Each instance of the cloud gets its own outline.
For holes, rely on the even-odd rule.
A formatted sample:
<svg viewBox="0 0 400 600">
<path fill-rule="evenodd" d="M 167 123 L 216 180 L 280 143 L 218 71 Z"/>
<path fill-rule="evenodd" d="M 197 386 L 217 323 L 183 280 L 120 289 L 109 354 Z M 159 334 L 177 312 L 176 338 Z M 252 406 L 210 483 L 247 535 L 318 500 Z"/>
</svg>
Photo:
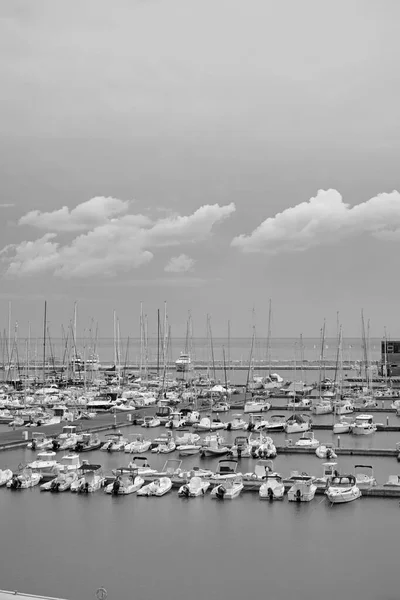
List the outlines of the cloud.
<svg viewBox="0 0 400 600">
<path fill-rule="evenodd" d="M 67 206 L 63 206 L 61 209 L 50 212 L 30 211 L 19 220 L 19 225 L 28 225 L 40 229 L 61 232 L 76 232 L 89 230 L 97 226 L 108 222 L 111 218 L 116 217 L 127 212 L 129 207 L 129 201 L 124 201 L 110 197 L 95 197 L 80 204 L 70 211 Z"/>
<path fill-rule="evenodd" d="M 174 257 L 173 256 L 165 267 L 164 271 L 169 272 L 176 273 L 180 273 L 187 272 L 193 270 L 195 262 L 194 260 L 185 254 L 181 254 L 181 255 Z"/>
<path fill-rule="evenodd" d="M 1 260 L 8 265 L 6 274 L 10 276 L 22 276 L 49 273 L 66 278 L 73 277 L 112 276 L 121 271 L 130 271 L 146 264 L 152 260 L 156 249 L 203 241 L 211 234 L 213 226 L 228 217 L 235 209 L 234 203 L 226 206 L 212 205 L 204 205 L 189 216 L 174 215 L 154 221 L 140 214 L 122 214 L 128 207 L 114 198 L 111 204 L 101 202 L 102 210 L 97 217 L 104 222 L 73 238 L 70 242 L 63 245 L 57 241 L 57 234 L 52 231 L 33 241 L 27 241 L 7 246 L 0 251 Z M 99 199 L 93 199 L 78 206 L 71 211 L 65 208 L 49 213 L 30 212 L 19 220 L 19 224 L 24 225 L 30 224 L 35 227 L 52 227 L 61 232 L 74 231 L 83 227 L 87 228 L 95 219 L 93 208 Z M 115 216 L 117 210 L 121 213 Z"/>
<path fill-rule="evenodd" d="M 15 204 L 13 203 L 0 203 L 0 208 L 10 208 L 15 206 Z"/>
<path fill-rule="evenodd" d="M 384 240 L 400 240 L 400 192 L 383 193 L 352 207 L 343 201 L 341 194 L 333 189 L 325 190 L 319 190 L 316 196 L 307 202 L 303 202 L 263 221 L 250 235 L 242 234 L 232 240 L 231 245 L 246 253 L 254 253 L 258 252 L 273 255 L 283 252 L 303 251 L 320 245 L 334 243 L 343 238 L 352 237 L 363 234 L 369 234 L 376 238 Z"/>
</svg>

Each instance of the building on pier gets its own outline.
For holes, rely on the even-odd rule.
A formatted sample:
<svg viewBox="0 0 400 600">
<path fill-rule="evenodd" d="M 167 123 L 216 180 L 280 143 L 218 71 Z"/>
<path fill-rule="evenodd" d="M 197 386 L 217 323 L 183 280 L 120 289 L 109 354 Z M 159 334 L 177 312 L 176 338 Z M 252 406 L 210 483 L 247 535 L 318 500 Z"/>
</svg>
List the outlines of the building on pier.
<svg viewBox="0 0 400 600">
<path fill-rule="evenodd" d="M 381 372 L 382 376 L 387 377 L 400 376 L 400 341 L 388 340 L 386 339 L 381 341 Z"/>
</svg>

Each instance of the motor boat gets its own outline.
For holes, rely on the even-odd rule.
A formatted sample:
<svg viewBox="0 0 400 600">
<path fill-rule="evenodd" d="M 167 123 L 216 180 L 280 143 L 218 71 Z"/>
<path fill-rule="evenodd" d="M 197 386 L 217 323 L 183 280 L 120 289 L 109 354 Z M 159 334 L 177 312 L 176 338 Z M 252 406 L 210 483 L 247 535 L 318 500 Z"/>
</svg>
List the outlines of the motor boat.
<svg viewBox="0 0 400 600">
<path fill-rule="evenodd" d="M 244 488 L 243 480 L 241 476 L 237 475 L 235 478 L 227 479 L 214 487 L 211 492 L 211 498 L 221 500 L 235 499 L 241 492 Z"/>
<path fill-rule="evenodd" d="M 128 495 L 137 492 L 143 485 L 145 481 L 138 473 L 137 469 L 133 469 L 122 467 L 117 469 L 114 481 L 107 485 L 105 489 L 105 493 L 113 495 Z"/>
<path fill-rule="evenodd" d="M 346 399 L 348 400 L 342 400 L 334 403 L 334 413 L 337 415 L 343 415 L 350 414 L 354 412 L 354 408 L 353 404 L 350 400 Z"/>
<path fill-rule="evenodd" d="M 53 438 L 48 438 L 45 434 L 33 432 L 31 441 L 27 444 L 27 448 L 34 450 L 44 450 L 51 449 L 53 445 Z"/>
<path fill-rule="evenodd" d="M 281 432 L 285 431 L 286 425 L 286 416 L 284 415 L 272 415 L 266 423 L 265 426 L 265 430 L 269 431 L 270 432 Z"/>
<path fill-rule="evenodd" d="M 168 477 L 161 477 L 156 479 L 148 484 L 140 488 L 137 493 L 137 496 L 163 496 L 171 490 L 172 486 L 172 480 Z"/>
<path fill-rule="evenodd" d="M 45 483 L 40 486 L 41 491 L 49 491 L 55 493 L 64 492 L 70 489 L 71 485 L 78 479 L 77 471 L 69 471 L 65 467 L 55 478 Z"/>
<path fill-rule="evenodd" d="M 304 432 L 299 440 L 295 443 L 295 447 L 300 448 L 312 449 L 316 449 L 320 444 L 320 443 L 316 438 L 315 440 L 314 433 L 312 432 Z"/>
<path fill-rule="evenodd" d="M 204 480 L 200 477 L 196 476 L 190 479 L 189 483 L 183 485 L 179 488 L 178 493 L 178 497 L 194 497 L 203 496 L 206 492 L 210 486 L 210 481 Z"/>
<path fill-rule="evenodd" d="M 128 468 L 132 470 L 136 470 L 138 475 L 142 477 L 150 476 L 156 474 L 157 470 L 150 467 L 149 463 L 147 458 L 143 456 L 133 456 L 133 457 L 129 464 L 128 463 Z M 117 472 L 115 470 L 114 474 Z"/>
<path fill-rule="evenodd" d="M 323 471 L 322 476 L 314 478 L 314 483 L 317 485 L 325 485 L 329 482 L 335 477 L 339 476 L 337 469 L 337 463 L 332 461 L 322 463 Z"/>
<path fill-rule="evenodd" d="M 265 429 L 268 422 L 264 415 L 260 414 L 250 413 L 248 427 L 247 425 L 247 430 L 250 431 L 255 431 L 255 432 L 264 430 Z"/>
<path fill-rule="evenodd" d="M 246 401 L 244 405 L 244 414 L 253 413 L 265 412 L 271 409 L 271 403 L 267 401 L 266 397 L 260 396 L 255 396 L 250 400 Z"/>
<path fill-rule="evenodd" d="M 376 425 L 373 421 L 373 416 L 366 414 L 363 414 L 356 416 L 354 424 L 350 432 L 354 435 L 369 435 L 374 433 L 377 429 Z"/>
<path fill-rule="evenodd" d="M 181 410 L 182 416 L 185 421 L 186 425 L 192 425 L 199 422 L 201 417 L 199 412 L 190 408 L 182 408 Z"/>
<path fill-rule="evenodd" d="M 214 413 L 227 412 L 230 410 L 230 406 L 227 402 L 223 401 L 216 401 L 213 405 L 211 409 L 211 412 Z"/>
<path fill-rule="evenodd" d="M 131 434 L 129 438 L 130 440 L 124 449 L 124 453 L 142 453 L 147 452 L 150 448 L 152 444 L 151 439 L 145 439 L 143 434 L 137 433 L 135 434 Z"/>
<path fill-rule="evenodd" d="M 0 470 L 0 487 L 2 487 L 6 485 L 12 478 L 13 477 L 13 473 L 11 469 L 3 469 L 5 470 Z"/>
<path fill-rule="evenodd" d="M 350 433 L 353 427 L 354 423 L 354 422 L 353 418 L 349 418 L 344 416 L 342 416 L 338 422 L 334 423 L 333 428 L 333 433 L 336 434 Z"/>
<path fill-rule="evenodd" d="M 270 476 L 281 476 L 274 471 L 273 460 L 267 460 L 261 459 L 257 461 L 257 462 L 254 468 L 254 472 L 248 472 L 243 475 L 243 479 L 246 481 L 264 481 Z"/>
<path fill-rule="evenodd" d="M 262 458 L 266 459 L 271 458 L 275 458 L 277 454 L 276 448 L 271 437 L 265 435 L 260 433 L 258 438 L 254 438 L 250 433 L 249 442 L 251 449 L 251 454 L 252 458 Z"/>
<path fill-rule="evenodd" d="M 20 474 L 13 474 L 12 478 L 6 483 L 6 487 L 14 490 L 25 489 L 33 487 L 39 484 L 42 478 L 41 474 L 32 470 L 32 469 L 25 467 Z"/>
<path fill-rule="evenodd" d="M 325 493 L 329 501 L 333 504 L 345 503 L 353 501 L 361 497 L 361 492 L 359 488 L 356 484 L 356 478 L 352 475 L 339 476 L 328 482 Z"/>
<path fill-rule="evenodd" d="M 71 435 L 75 435 L 78 433 L 77 426 L 73 425 L 65 425 L 67 426 L 63 426 L 62 431 L 58 436 L 58 440 L 63 440 L 68 439 Z"/>
<path fill-rule="evenodd" d="M 156 453 L 165 454 L 173 452 L 176 450 L 176 444 L 173 438 L 171 437 L 163 443 L 159 444 L 155 447 L 151 449 L 151 453 Z"/>
<path fill-rule="evenodd" d="M 162 424 L 161 423 L 160 419 L 158 418 L 154 415 L 155 416 L 145 416 L 143 420 L 143 422 L 141 426 L 145 428 L 153 428 L 158 427 Z"/>
<path fill-rule="evenodd" d="M 260 487 L 259 491 L 259 495 L 260 499 L 277 500 L 283 500 L 285 488 L 282 478 L 279 474 L 266 471 L 265 480 Z"/>
<path fill-rule="evenodd" d="M 323 443 L 318 446 L 315 451 L 316 455 L 318 458 L 331 460 L 332 459 L 337 458 L 337 456 L 334 450 L 333 444 L 329 443 Z"/>
<path fill-rule="evenodd" d="M 355 476 L 356 484 L 360 489 L 368 489 L 377 485 L 376 480 L 374 476 L 373 467 L 370 465 L 355 465 L 354 472 Z"/>
<path fill-rule="evenodd" d="M 287 434 L 291 434 L 296 433 L 303 432 L 307 431 L 311 429 L 311 425 L 312 423 L 310 418 L 306 415 L 295 414 L 291 416 L 286 420 L 285 430 Z"/>
<path fill-rule="evenodd" d="M 311 409 L 311 413 L 315 415 L 320 415 L 329 414 L 333 412 L 333 408 L 332 403 L 328 400 L 326 400 L 321 398 L 314 404 L 312 404 Z"/>
<path fill-rule="evenodd" d="M 244 458 L 248 458 L 252 456 L 252 446 L 248 442 L 248 438 L 245 436 L 236 436 L 233 445 L 229 451 L 229 455 L 239 459 Z"/>
<path fill-rule="evenodd" d="M 311 406 L 311 400 L 308 398 L 300 397 L 296 395 L 295 395 L 290 399 L 289 398 L 288 404 L 285 406 L 289 409 L 308 408 Z M 287 395 L 290 396 L 290 394 Z"/>
<path fill-rule="evenodd" d="M 204 469 L 198 466 L 193 466 L 190 470 L 185 472 L 185 474 L 186 478 L 190 480 L 191 478 L 196 477 L 196 476 L 201 478 L 202 479 L 206 478 L 209 479 L 214 478 L 215 474 L 212 470 L 208 469 Z"/>
<path fill-rule="evenodd" d="M 80 437 L 75 446 L 74 451 L 79 453 L 83 452 L 87 452 L 95 450 L 100 449 L 103 443 L 97 433 L 83 433 Z"/>
<path fill-rule="evenodd" d="M 180 446 L 195 445 L 199 443 L 201 439 L 200 435 L 194 433 L 188 432 L 186 432 L 181 436 L 176 435 L 175 440 L 176 445 L 179 449 Z"/>
<path fill-rule="evenodd" d="M 230 479 L 234 478 L 238 475 L 237 470 L 238 464 L 237 460 L 231 459 L 223 459 L 218 462 L 218 464 L 216 472 L 212 474 L 212 480 L 215 481 Z"/>
<path fill-rule="evenodd" d="M 199 423 L 194 423 L 192 428 L 198 431 L 216 431 L 225 428 L 225 424 L 221 421 L 216 419 L 212 419 L 208 416 L 200 419 Z"/>
<path fill-rule="evenodd" d="M 103 485 L 105 479 L 101 470 L 101 465 L 90 464 L 84 463 L 78 471 L 78 477 L 71 485 L 70 490 L 74 493 L 81 493 L 86 494 L 98 491 Z"/>
<path fill-rule="evenodd" d="M 228 422 L 226 425 L 226 429 L 229 430 L 242 430 L 247 429 L 248 425 L 248 423 L 242 418 L 242 414 L 238 413 L 232 415 L 232 421 Z"/>
<path fill-rule="evenodd" d="M 383 484 L 385 487 L 389 487 L 393 486 L 397 488 L 400 487 L 400 476 L 398 475 L 389 475 L 388 480 L 387 482 Z"/>
<path fill-rule="evenodd" d="M 187 425 L 186 420 L 183 416 L 182 413 L 177 411 L 178 412 L 171 412 L 170 417 L 170 419 L 165 423 L 165 427 L 167 428 L 174 429 L 181 429 Z"/>
<path fill-rule="evenodd" d="M 214 456 L 218 456 L 226 454 L 229 452 L 229 448 L 224 443 L 221 437 L 218 434 L 210 436 L 209 437 L 208 441 L 204 441 L 200 451 L 200 454 L 205 457 Z"/>
<path fill-rule="evenodd" d="M 288 492 L 288 500 L 296 502 L 308 502 L 314 499 L 317 488 L 313 481 L 313 477 L 305 473 L 301 474 L 294 474 L 289 478 L 294 482 Z"/>
<path fill-rule="evenodd" d="M 56 472 L 60 471 L 73 472 L 77 471 L 81 467 L 81 463 L 79 454 L 72 454 L 72 453 L 63 456 L 54 468 L 53 471 Z"/>
<path fill-rule="evenodd" d="M 105 436 L 107 440 L 100 448 L 101 451 L 114 452 L 119 452 L 123 451 L 128 441 L 126 438 L 124 438 L 121 432 L 109 434 Z"/>
<path fill-rule="evenodd" d="M 200 451 L 202 447 L 200 444 L 189 444 L 185 445 L 180 445 L 178 449 L 179 456 L 184 456 L 182 457 L 194 455 L 200 453 Z"/>
<path fill-rule="evenodd" d="M 56 453 L 53 451 L 46 451 L 38 453 L 35 461 L 28 463 L 27 467 L 38 473 L 43 476 L 43 475 L 52 474 L 55 467 L 59 466 L 59 463 L 55 459 Z"/>
</svg>

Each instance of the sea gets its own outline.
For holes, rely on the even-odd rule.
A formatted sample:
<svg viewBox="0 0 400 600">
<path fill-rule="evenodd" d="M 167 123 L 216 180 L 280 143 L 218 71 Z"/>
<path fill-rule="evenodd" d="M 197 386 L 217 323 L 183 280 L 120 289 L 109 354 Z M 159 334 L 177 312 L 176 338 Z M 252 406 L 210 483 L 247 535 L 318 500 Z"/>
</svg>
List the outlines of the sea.
<svg viewBox="0 0 400 600">
<path fill-rule="evenodd" d="M 208 494 L 201 498 L 180 499 L 175 489 L 162 498 L 112 497 L 100 492 L 88 496 L 65 493 L 59 495 L 40 492 L 39 488 L 17 491 L 1 488 L 0 495 L 1 532 L 0 588 L 34 594 L 77 600 L 95 599 L 97 590 L 105 588 L 108 600 L 241 600 L 245 598 L 264 598 L 268 600 L 338 600 L 397 600 L 400 596 L 398 577 L 398 531 L 396 525 L 400 509 L 398 499 L 362 498 L 352 503 L 332 507 L 324 496 L 316 496 L 311 503 L 268 502 L 260 501 L 257 493 L 247 492 L 232 501 L 213 501 Z M 389 476 L 400 472 L 396 458 L 343 456 L 337 459 L 339 472 L 354 472 L 355 465 L 362 463 L 372 466 L 379 484 L 383 484 Z M 322 461 L 314 455 L 277 455 L 273 467 L 285 477 L 294 469 L 322 476 Z M 357 437 L 341 435 L 341 446 L 368 448 L 394 448 L 400 439 L 400 434 L 379 432 L 371 436 Z M 94 464 L 101 464 L 105 473 L 130 462 L 130 455 L 95 451 L 84 456 Z M 34 459 L 36 452 L 22 448 L 0 452 L 0 468 L 15 468 Z M 296 340 L 283 340 L 279 355 L 277 341 L 272 347 L 278 360 L 290 360 Z M 183 459 L 182 467 L 198 466 L 214 469 L 218 459 L 194 457 Z M 231 345 L 232 357 L 249 356 L 251 340 L 236 342 Z M 146 453 L 151 466 L 162 469 L 166 460 L 179 458 L 174 454 L 163 456 Z M 398 425 L 400 420 L 392 413 L 376 413 L 375 421 Z M 277 433 L 272 436 L 276 445 L 281 447 L 289 438 L 294 443 L 300 435 Z M 362 344 L 350 344 L 351 361 L 362 360 Z M 338 443 L 331 432 L 318 430 L 314 436 L 321 441 Z M 255 460 L 241 459 L 238 470 L 242 472 L 253 471 Z M 310 360 L 319 340 L 303 340 Z M 127 436 L 144 430 L 132 425 L 121 430 Z M 332 423 L 333 415 L 314 416 L 315 422 Z M 222 432 L 228 443 L 243 432 Z M 215 340 L 215 350 L 223 348 L 225 340 Z M 150 430 L 151 437 L 157 437 L 163 428 Z M 105 344 L 99 350 L 108 361 Z M 219 416 L 224 420 L 232 418 L 230 412 Z M 183 349 L 179 343 L 176 356 Z M 112 339 L 109 350 L 112 359 Z"/>
</svg>

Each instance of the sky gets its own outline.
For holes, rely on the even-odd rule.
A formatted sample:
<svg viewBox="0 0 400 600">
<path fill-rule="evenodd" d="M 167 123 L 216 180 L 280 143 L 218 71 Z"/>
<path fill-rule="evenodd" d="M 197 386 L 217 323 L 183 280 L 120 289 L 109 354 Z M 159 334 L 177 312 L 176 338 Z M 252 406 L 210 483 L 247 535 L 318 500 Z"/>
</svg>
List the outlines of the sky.
<svg viewBox="0 0 400 600">
<path fill-rule="evenodd" d="M 141 302 L 151 336 L 157 331 L 157 312 L 166 302 L 172 337 L 184 336 L 190 311 L 195 336 L 205 336 L 208 314 L 214 336 L 227 335 L 228 322 L 233 336 L 267 335 L 269 299 L 272 307 L 272 336 L 318 336 L 326 318 L 328 335 L 335 335 L 338 318 L 345 336 L 361 336 L 361 309 L 370 325 L 370 335 L 400 337 L 399 296 L 400 186 L 398 166 L 400 144 L 399 3 L 346 0 L 331 3 L 312 0 L 277 2 L 270 0 L 82 0 L 76 5 L 66 0 L 0 1 L 0 327 L 7 330 L 10 306 L 12 323 L 25 336 L 29 326 L 37 335 L 42 329 L 44 300 L 53 333 L 70 322 L 77 301 L 79 328 L 98 322 L 101 337 L 113 335 L 113 312 L 118 316 L 122 336 L 138 336 Z"/>
</svg>

